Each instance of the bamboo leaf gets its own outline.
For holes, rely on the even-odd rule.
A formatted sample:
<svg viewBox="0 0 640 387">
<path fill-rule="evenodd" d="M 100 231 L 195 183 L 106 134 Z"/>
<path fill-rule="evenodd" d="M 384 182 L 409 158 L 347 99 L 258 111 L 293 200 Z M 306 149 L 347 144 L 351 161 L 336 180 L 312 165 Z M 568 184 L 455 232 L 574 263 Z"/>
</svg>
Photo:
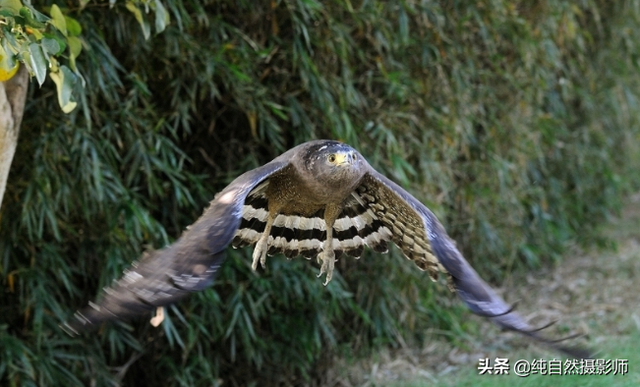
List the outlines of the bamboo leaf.
<svg viewBox="0 0 640 387">
<path fill-rule="evenodd" d="M 140 9 L 132 2 L 128 1 L 126 4 L 126 8 L 132 13 L 142 29 L 145 40 L 150 38 L 150 28 L 148 23 L 145 17 Z"/>
<path fill-rule="evenodd" d="M 169 14 L 160 0 L 154 0 L 155 8 L 155 25 L 156 33 L 162 32 L 170 22 Z"/>
</svg>

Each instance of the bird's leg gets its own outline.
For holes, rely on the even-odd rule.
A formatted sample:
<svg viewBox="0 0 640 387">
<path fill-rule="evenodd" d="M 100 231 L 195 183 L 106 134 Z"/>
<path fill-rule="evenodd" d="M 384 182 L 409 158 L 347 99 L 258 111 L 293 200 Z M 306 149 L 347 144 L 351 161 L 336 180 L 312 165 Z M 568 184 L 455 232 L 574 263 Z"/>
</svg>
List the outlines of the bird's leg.
<svg viewBox="0 0 640 387">
<path fill-rule="evenodd" d="M 336 219 L 342 209 L 340 206 L 332 205 L 328 205 L 325 209 L 326 238 L 323 244 L 323 251 L 317 256 L 318 262 L 322 261 L 320 272 L 317 277 L 319 277 L 326 273 L 326 278 L 323 284 L 325 286 L 331 281 L 333 274 L 335 263 L 335 254 L 333 248 L 333 226 Z"/>
<path fill-rule="evenodd" d="M 323 244 L 323 251 L 319 254 L 317 260 L 322 262 L 320 270 L 318 277 L 320 277 L 326 272 L 326 278 L 323 284 L 325 286 L 329 283 L 332 278 L 334 268 L 335 264 L 335 254 L 333 250 L 333 236 L 332 238 L 333 225 L 329 226 L 327 223 L 327 237 Z"/>
<path fill-rule="evenodd" d="M 253 260 L 252 265 L 252 269 L 255 271 L 259 262 L 264 269 L 266 266 L 266 257 L 268 249 L 268 239 L 273 223 L 278 213 L 275 211 L 269 211 L 265 228 L 260 238 L 256 244 L 252 256 Z"/>
</svg>

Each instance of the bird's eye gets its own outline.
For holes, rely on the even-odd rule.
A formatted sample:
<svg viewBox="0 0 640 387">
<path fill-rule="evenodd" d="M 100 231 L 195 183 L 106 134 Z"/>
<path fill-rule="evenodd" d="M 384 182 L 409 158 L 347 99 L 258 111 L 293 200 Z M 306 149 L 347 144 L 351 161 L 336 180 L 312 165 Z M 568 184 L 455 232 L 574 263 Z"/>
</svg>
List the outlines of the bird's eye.
<svg viewBox="0 0 640 387">
<path fill-rule="evenodd" d="M 334 154 L 332 154 L 328 156 L 328 160 L 330 163 L 334 163 L 336 160 L 336 155 Z"/>
</svg>

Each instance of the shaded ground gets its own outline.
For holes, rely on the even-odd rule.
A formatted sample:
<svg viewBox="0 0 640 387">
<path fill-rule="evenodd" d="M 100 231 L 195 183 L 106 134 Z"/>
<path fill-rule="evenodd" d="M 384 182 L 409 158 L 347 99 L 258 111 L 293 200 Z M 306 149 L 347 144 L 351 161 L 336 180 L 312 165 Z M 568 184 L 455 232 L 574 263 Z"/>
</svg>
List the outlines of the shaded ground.
<svg viewBox="0 0 640 387">
<path fill-rule="evenodd" d="M 552 321 L 559 321 L 545 331 L 548 336 L 562 337 L 570 333 L 581 333 L 585 336 L 572 342 L 586 345 L 596 351 L 596 358 L 611 359 L 628 359 L 629 374 L 600 376 L 588 375 L 574 376 L 540 376 L 525 378 L 503 377 L 506 384 L 531 385 L 546 385 L 633 386 L 640 386 L 640 193 L 632 196 L 619 218 L 614 219 L 601 230 L 618 248 L 585 252 L 574 248 L 557 267 L 512 277 L 502 293 L 509 302 L 518 301 L 518 310 L 537 327 Z M 467 349 L 462 350 L 437 337 L 422 349 L 408 348 L 396 351 L 383 351 L 373 358 L 360 361 L 336 372 L 332 384 L 338 386 L 443 386 L 472 385 L 503 385 L 494 383 L 499 376 L 478 375 L 478 360 L 484 358 L 507 357 L 512 365 L 518 359 L 551 359 L 560 358 L 558 354 L 536 345 L 516 334 L 501 332 L 486 321 L 476 316 L 468 316 L 477 321 L 480 334 L 464 338 Z"/>
</svg>

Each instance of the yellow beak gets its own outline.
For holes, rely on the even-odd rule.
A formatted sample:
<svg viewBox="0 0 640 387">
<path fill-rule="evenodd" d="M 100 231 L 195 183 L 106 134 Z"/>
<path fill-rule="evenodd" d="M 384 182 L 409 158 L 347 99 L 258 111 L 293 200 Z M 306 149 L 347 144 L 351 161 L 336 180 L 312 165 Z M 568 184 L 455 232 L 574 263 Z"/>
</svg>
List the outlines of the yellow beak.
<svg viewBox="0 0 640 387">
<path fill-rule="evenodd" d="M 336 159 L 334 164 L 338 166 L 348 163 L 349 159 L 349 155 L 346 153 L 336 153 L 335 155 Z"/>
</svg>

